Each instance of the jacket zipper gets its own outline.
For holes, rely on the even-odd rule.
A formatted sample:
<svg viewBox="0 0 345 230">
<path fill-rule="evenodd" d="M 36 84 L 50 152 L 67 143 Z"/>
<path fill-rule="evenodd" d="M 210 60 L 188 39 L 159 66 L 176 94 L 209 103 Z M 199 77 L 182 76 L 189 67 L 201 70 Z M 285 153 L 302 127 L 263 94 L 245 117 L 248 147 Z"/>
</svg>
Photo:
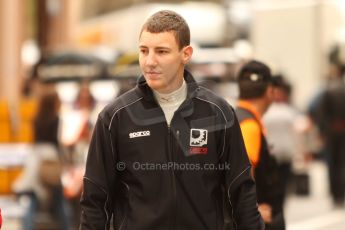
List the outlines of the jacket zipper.
<svg viewBox="0 0 345 230">
<path fill-rule="evenodd" d="M 173 220 L 171 228 L 172 229 L 174 230 L 176 225 L 177 215 L 177 200 L 176 181 L 176 176 L 174 170 L 174 164 L 171 170 L 172 179 L 173 197 L 174 206 L 172 212 L 172 218 Z M 174 159 L 173 154 L 174 154 L 173 141 L 173 134 L 169 125 L 168 128 L 168 142 L 169 160 L 173 165 L 174 163 Z"/>
</svg>

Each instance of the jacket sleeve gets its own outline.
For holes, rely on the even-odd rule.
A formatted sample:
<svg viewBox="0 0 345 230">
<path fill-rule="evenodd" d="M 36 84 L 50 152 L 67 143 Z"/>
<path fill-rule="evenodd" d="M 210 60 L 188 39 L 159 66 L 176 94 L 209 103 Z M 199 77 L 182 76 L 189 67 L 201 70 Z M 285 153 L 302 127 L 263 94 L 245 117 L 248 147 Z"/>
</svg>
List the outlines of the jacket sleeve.
<svg viewBox="0 0 345 230">
<path fill-rule="evenodd" d="M 230 214 L 232 214 L 235 229 L 240 230 L 255 230 L 264 229 L 264 225 L 260 214 L 258 210 L 256 192 L 255 184 L 251 174 L 251 166 L 247 155 L 238 121 L 234 112 L 233 113 L 232 120 L 230 121 L 226 130 L 225 153 L 224 155 L 226 163 L 230 165 L 230 169 L 225 172 L 225 184 L 227 199 L 230 205 Z"/>
<path fill-rule="evenodd" d="M 108 129 L 107 125 L 101 117 L 99 116 L 93 132 L 92 138 L 89 149 L 86 165 L 86 169 L 83 181 L 83 191 L 80 204 L 81 204 L 81 213 L 80 230 L 91 230 L 109 229 L 114 205 L 113 197 L 114 197 L 116 177 L 116 168 L 115 170 L 116 162 L 115 155 L 113 151 L 112 140 L 112 135 Z"/>
</svg>

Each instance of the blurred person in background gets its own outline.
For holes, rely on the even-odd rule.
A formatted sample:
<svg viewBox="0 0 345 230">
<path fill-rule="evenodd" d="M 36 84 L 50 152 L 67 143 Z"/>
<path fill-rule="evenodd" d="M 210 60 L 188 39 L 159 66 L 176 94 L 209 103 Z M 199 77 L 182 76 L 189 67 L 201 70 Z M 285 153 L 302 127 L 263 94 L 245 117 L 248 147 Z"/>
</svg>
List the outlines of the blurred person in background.
<svg viewBox="0 0 345 230">
<path fill-rule="evenodd" d="M 60 122 L 59 113 L 61 102 L 55 90 L 50 88 L 45 90 L 40 97 L 39 105 L 38 106 L 38 110 L 34 122 L 34 135 L 35 143 L 48 143 L 54 146 L 58 150 L 60 146 L 59 141 L 59 128 Z"/>
<path fill-rule="evenodd" d="M 80 88 L 74 103 L 74 108 L 78 110 L 82 111 L 88 115 L 88 117 L 94 108 L 96 103 L 96 102 L 90 91 L 88 82 L 82 82 L 80 86 Z"/>
<path fill-rule="evenodd" d="M 330 191 L 335 207 L 344 207 L 345 191 L 345 111 L 345 81 L 344 77 L 345 73 L 345 65 L 339 58 L 335 49 L 330 55 L 330 59 L 328 81 L 325 89 L 318 97 L 309 113 L 319 130 L 325 146 L 324 148 L 328 164 L 330 183 Z"/>
<path fill-rule="evenodd" d="M 79 203 L 82 191 L 83 181 L 83 177 L 85 170 L 87 151 L 90 141 L 93 128 L 91 117 L 96 104 L 96 101 L 90 91 L 88 82 L 82 82 L 80 85 L 79 91 L 73 104 L 73 108 L 67 116 L 75 116 L 74 122 L 68 124 L 73 127 L 74 131 L 73 130 L 74 135 L 64 142 L 67 148 L 69 155 L 68 163 L 65 165 L 63 173 L 63 179 L 64 195 L 70 203 L 73 210 L 73 216 L 77 217 L 74 223 L 77 229 L 79 227 L 80 205 Z"/>
<path fill-rule="evenodd" d="M 302 115 L 300 113 L 290 102 L 292 87 L 282 75 L 273 76 L 273 102 L 263 117 L 263 122 L 266 129 L 266 137 L 271 154 L 275 157 L 278 163 L 279 172 L 284 194 L 283 194 L 281 203 L 284 203 L 285 200 L 289 182 L 292 175 L 292 163 L 295 156 L 302 151 L 301 148 L 301 137 L 296 126 L 298 121 Z"/>
<path fill-rule="evenodd" d="M 241 135 L 240 128 L 233 110 L 225 101 L 204 88 L 199 87 L 192 76 L 185 68 L 193 53 L 193 49 L 190 45 L 190 33 L 188 25 L 182 17 L 173 11 L 164 10 L 154 14 L 144 23 L 139 38 L 139 58 L 142 75 L 138 81 L 138 86 L 117 98 L 100 113 L 93 134 L 88 155 L 81 202 L 82 210 L 80 229 L 109 229 L 112 217 L 115 229 L 139 230 L 172 229 L 186 230 L 195 229 L 222 229 L 224 224 L 222 204 L 224 199 L 223 187 L 226 191 L 226 199 L 232 207 L 231 212 L 238 229 L 263 229 L 261 218 L 257 208 L 255 186 L 250 174 L 250 166 Z M 176 166 L 187 164 L 192 167 L 197 164 L 206 165 L 230 164 L 232 168 L 224 170 L 205 170 L 201 169 L 185 170 L 167 166 L 172 163 Z"/>
<path fill-rule="evenodd" d="M 64 144 L 67 145 L 72 153 L 71 160 L 76 163 L 85 163 L 87 151 L 88 146 L 90 141 L 91 135 L 93 129 L 92 114 L 96 105 L 96 101 L 92 95 L 90 91 L 88 82 L 82 82 L 80 85 L 79 91 L 75 100 L 73 104 L 72 112 L 71 116 L 75 116 L 77 118 L 74 121 L 74 129 L 74 135 L 69 138 Z"/>
<path fill-rule="evenodd" d="M 36 220 L 38 212 L 44 211 L 49 211 L 53 217 L 53 223 L 56 223 L 61 230 L 70 229 L 67 203 L 64 198 L 62 187 L 60 180 L 61 176 L 61 162 L 62 154 L 60 150 L 59 133 L 59 127 L 60 123 L 59 118 L 60 100 L 55 90 L 49 89 L 43 91 L 39 101 L 38 110 L 34 122 L 34 145 L 32 155 L 29 156 L 25 165 L 23 174 L 14 184 L 14 191 L 18 194 L 25 194 L 29 199 L 29 205 L 26 213 L 23 219 L 23 229 L 28 230 L 35 229 Z"/>
<path fill-rule="evenodd" d="M 240 124 L 247 152 L 251 163 L 253 167 L 252 173 L 256 183 L 258 204 L 259 204 L 259 210 L 266 224 L 266 229 L 273 230 L 285 230 L 285 221 L 283 215 L 282 198 L 282 181 L 279 176 L 278 165 L 276 161 L 270 152 L 266 139 L 266 133 L 265 128 L 262 122 L 262 117 L 273 101 L 273 89 L 271 72 L 269 67 L 265 64 L 256 60 L 251 60 L 243 65 L 238 74 L 239 93 L 239 99 L 236 111 Z"/>
</svg>

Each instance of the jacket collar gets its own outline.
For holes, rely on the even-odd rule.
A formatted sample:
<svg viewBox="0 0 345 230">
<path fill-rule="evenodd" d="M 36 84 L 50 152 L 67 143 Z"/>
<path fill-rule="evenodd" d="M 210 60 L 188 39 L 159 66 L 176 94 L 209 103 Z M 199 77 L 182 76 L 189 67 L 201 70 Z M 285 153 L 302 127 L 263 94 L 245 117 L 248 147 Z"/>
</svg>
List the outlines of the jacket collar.
<svg viewBox="0 0 345 230">
<path fill-rule="evenodd" d="M 143 75 L 141 75 L 138 80 L 136 90 L 136 92 L 146 100 L 150 101 L 154 101 L 155 100 L 152 89 L 149 87 Z M 186 82 L 187 86 L 187 99 L 191 99 L 191 98 L 195 97 L 196 93 L 199 89 L 199 87 L 198 85 L 189 71 L 185 70 L 184 71 L 184 78 Z"/>
</svg>

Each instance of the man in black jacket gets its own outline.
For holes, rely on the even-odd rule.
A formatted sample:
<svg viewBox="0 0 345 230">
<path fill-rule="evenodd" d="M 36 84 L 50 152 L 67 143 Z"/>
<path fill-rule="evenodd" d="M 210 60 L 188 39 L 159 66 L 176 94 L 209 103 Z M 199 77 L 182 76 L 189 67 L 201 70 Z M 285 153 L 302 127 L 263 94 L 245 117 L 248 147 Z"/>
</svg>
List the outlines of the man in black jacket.
<svg viewBox="0 0 345 230">
<path fill-rule="evenodd" d="M 81 202 L 82 208 L 81 229 L 109 229 L 112 218 L 114 229 L 139 230 L 159 230 L 224 229 L 223 200 L 227 199 L 236 229 L 262 229 L 263 225 L 257 207 L 255 185 L 250 175 L 250 164 L 246 153 L 237 119 L 233 110 L 226 102 L 209 91 L 197 85 L 190 73 L 185 70 L 185 66 L 192 56 L 193 50 L 190 44 L 190 34 L 188 25 L 182 17 L 173 11 L 158 11 L 148 19 L 141 30 L 139 41 L 139 62 L 143 74 L 140 78 L 136 87 L 118 98 L 107 106 L 99 115 L 90 146 L 84 179 L 84 188 Z"/>
</svg>

